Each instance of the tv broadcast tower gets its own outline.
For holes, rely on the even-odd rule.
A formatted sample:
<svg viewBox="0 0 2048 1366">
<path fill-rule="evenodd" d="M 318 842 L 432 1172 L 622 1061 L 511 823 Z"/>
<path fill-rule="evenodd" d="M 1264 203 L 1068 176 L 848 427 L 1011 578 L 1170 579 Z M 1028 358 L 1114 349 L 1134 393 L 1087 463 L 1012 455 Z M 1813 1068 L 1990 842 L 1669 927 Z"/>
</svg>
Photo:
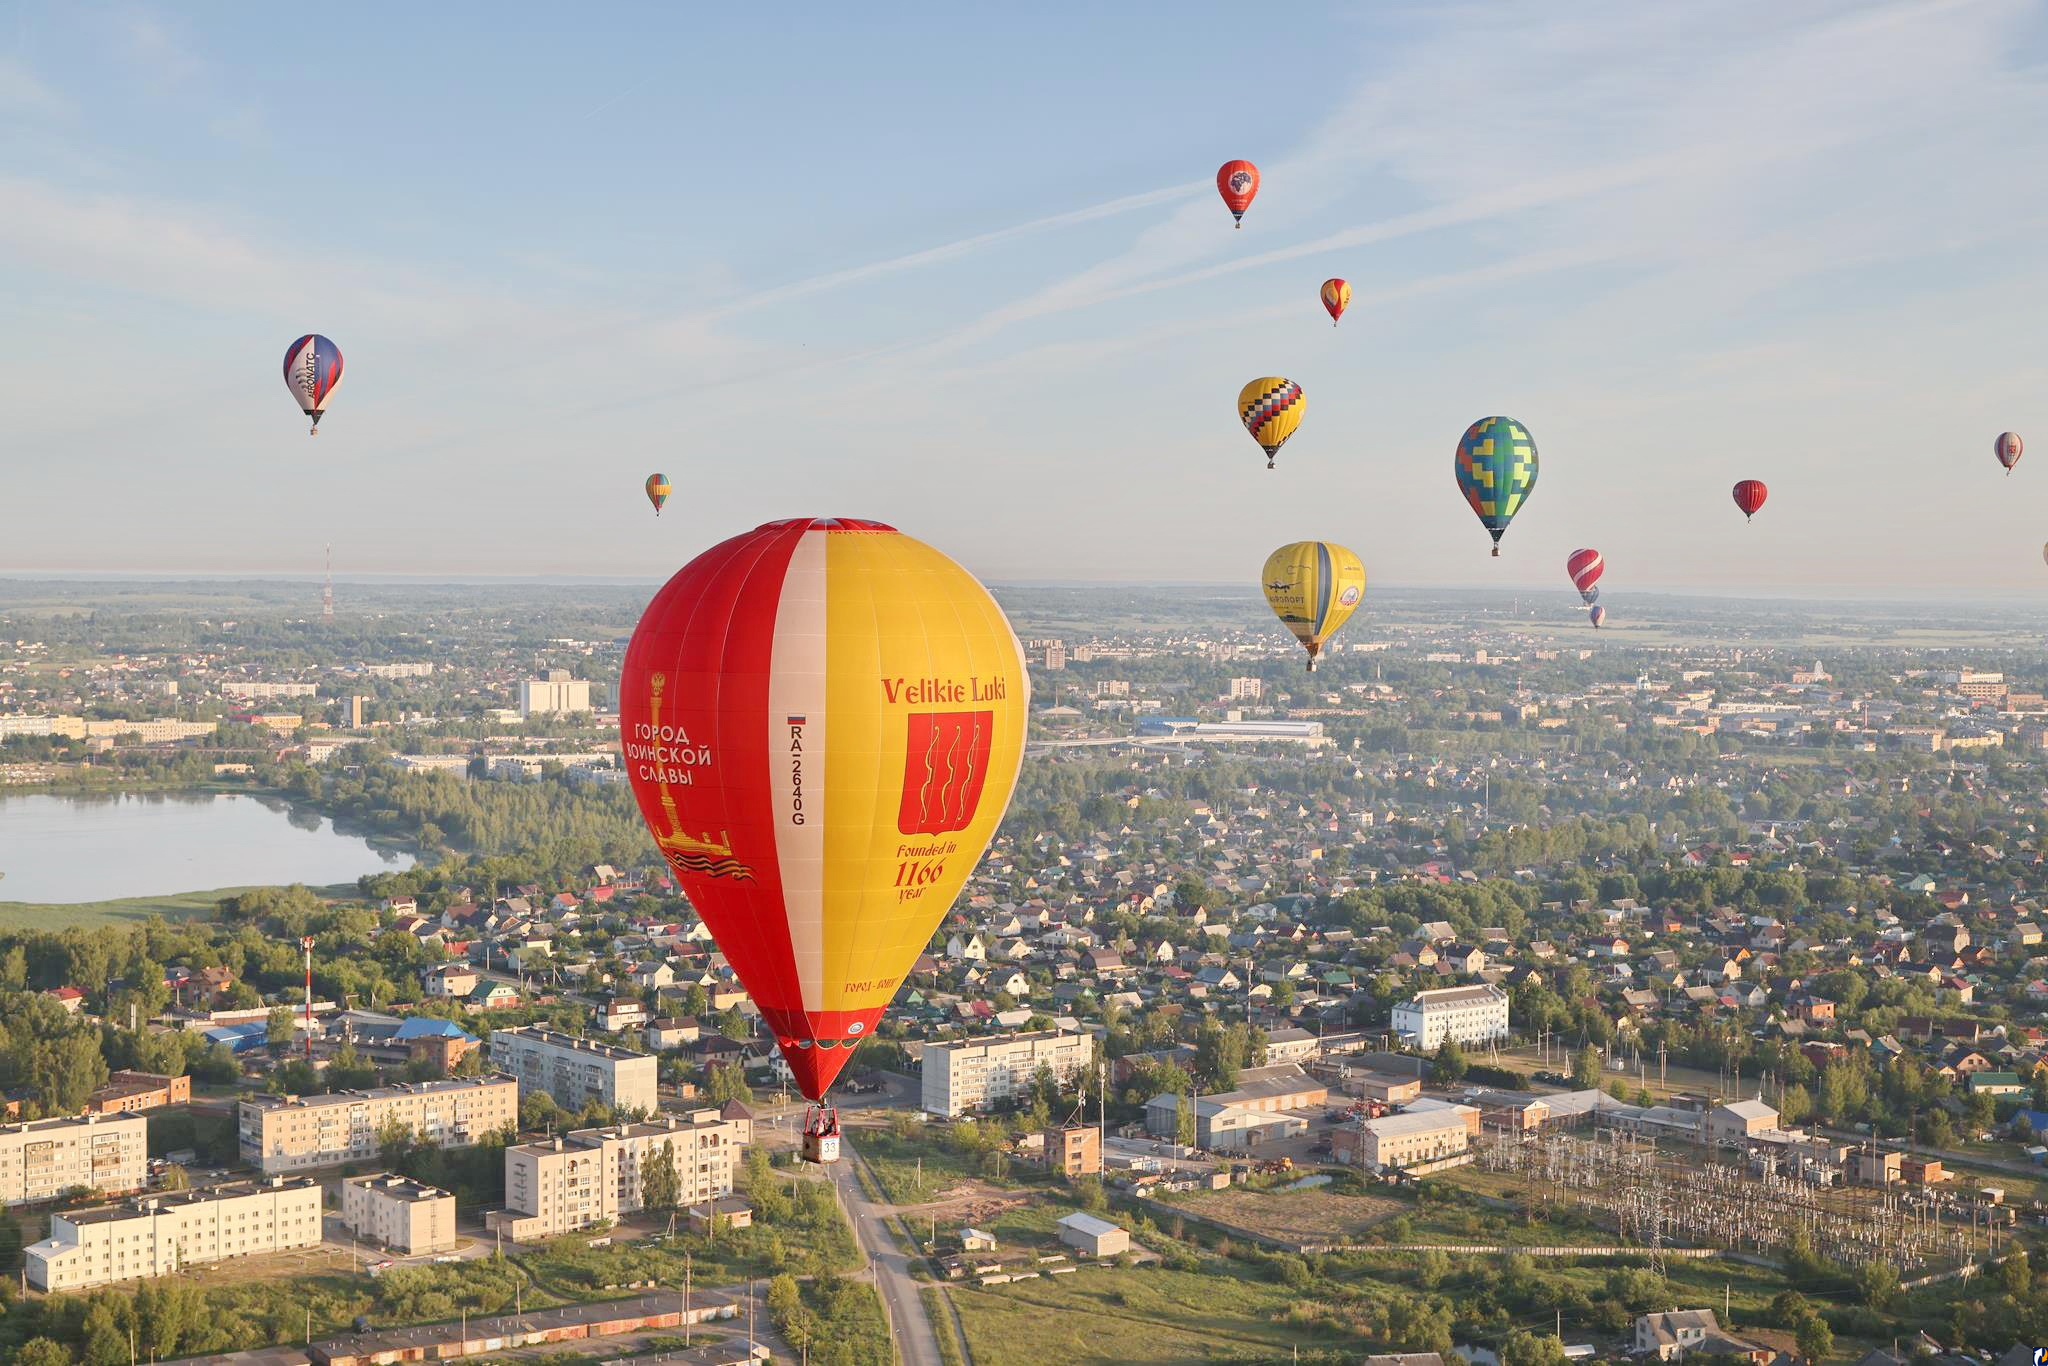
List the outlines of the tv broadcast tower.
<svg viewBox="0 0 2048 1366">
<path fill-rule="evenodd" d="M 305 973 L 304 1015 L 305 1021 L 305 1056 L 309 1067 L 312 1062 L 313 1019 L 312 1004 L 312 964 L 311 957 L 314 944 L 314 936 L 308 935 L 302 937 L 302 948 L 304 953 Z"/>
<path fill-rule="evenodd" d="M 322 605 L 322 616 L 324 620 L 331 621 L 334 615 L 334 603 L 331 564 L 331 542 L 326 547 L 325 570 Z"/>
</svg>

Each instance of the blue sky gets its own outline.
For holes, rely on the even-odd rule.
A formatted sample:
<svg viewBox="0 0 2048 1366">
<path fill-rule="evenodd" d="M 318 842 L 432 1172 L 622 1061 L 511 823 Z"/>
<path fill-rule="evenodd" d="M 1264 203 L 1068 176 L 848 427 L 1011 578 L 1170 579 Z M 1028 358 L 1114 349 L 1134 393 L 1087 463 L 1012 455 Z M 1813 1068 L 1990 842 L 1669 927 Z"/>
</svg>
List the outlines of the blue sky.
<svg viewBox="0 0 2048 1366">
<path fill-rule="evenodd" d="M 1242 6 L 844 7 L 779 13 L 658 6 L 354 6 L 303 24 L 257 23 L 228 9 L 17 4 L 0 11 L 0 569 L 307 571 L 332 538 L 340 571 L 664 575 L 711 542 L 773 516 L 831 512 L 888 519 L 994 578 L 1244 580 L 1279 541 L 1320 536 L 1353 545 L 1380 583 L 1562 585 L 1565 552 L 1594 544 L 1608 557 L 1606 588 L 2022 588 L 2043 584 L 2048 518 L 2047 46 L 2038 3 L 1735 4 L 1309 6 L 1254 20 Z M 1495 412 L 1523 420 L 1543 451 L 1542 479 L 1497 562 L 1453 486 L 1449 455 L 1467 422 Z M 1271 474 L 1231 408 L 1243 381 L 1273 372 L 1305 385 L 1309 416 Z M 340 343 L 348 378 L 312 441 L 277 375 L 285 342 L 315 329 Z M 1213 192 L 1214 167 L 1234 155 L 1258 161 L 1265 184 L 1240 233 Z M 1771 484 L 1771 506 L 1745 527 L 1726 490 L 1745 475 Z M 1315 299 L 1326 275 L 1353 281 L 1353 311 L 1333 331 Z M 2007 481 L 1989 446 L 2008 427 L 2040 446 Z M 677 489 L 658 523 L 637 488 L 658 467 Z"/>
</svg>

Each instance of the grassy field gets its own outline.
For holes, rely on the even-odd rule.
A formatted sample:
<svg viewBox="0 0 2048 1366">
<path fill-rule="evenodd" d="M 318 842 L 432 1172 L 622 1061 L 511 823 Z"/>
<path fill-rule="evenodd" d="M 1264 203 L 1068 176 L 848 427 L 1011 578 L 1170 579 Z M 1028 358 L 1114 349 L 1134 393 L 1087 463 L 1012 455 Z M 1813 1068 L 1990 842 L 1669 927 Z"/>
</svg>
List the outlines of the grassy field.
<svg viewBox="0 0 2048 1366">
<path fill-rule="evenodd" d="M 0 930 L 17 929 L 60 930 L 77 926 L 87 927 L 116 922 L 139 921 L 158 914 L 167 919 L 204 918 L 212 913 L 220 900 L 254 889 L 246 885 L 209 890 L 80 903 L 36 903 L 0 900 Z M 354 884 L 338 884 L 310 889 L 318 895 L 338 900 L 360 896 Z"/>
<path fill-rule="evenodd" d="M 1235 1187 L 1220 1191 L 1202 1191 L 1170 1198 L 1170 1206 L 1294 1243 L 1352 1242 L 1363 1237 L 1371 1227 L 1409 1208 L 1403 1203 L 1381 1197 L 1335 1193 L 1324 1187 L 1296 1190 L 1259 1190 Z"/>
<path fill-rule="evenodd" d="M 1212 1262 L 1200 1272 L 1086 1267 L 1070 1275 L 989 1288 L 950 1286 L 974 1366 L 1034 1366 L 1049 1359 L 1072 1363 L 1156 1363 L 1255 1358 L 1286 1360 L 1294 1346 L 1328 1349 L 1360 1346 L 1355 1342 L 1333 1341 L 1328 1330 L 1283 1318 L 1296 1295 L 1277 1283 L 1245 1278 L 1230 1262 Z"/>
<path fill-rule="evenodd" d="M 1006 1179 L 983 1178 L 976 1159 L 956 1152 L 940 1141 L 937 1131 L 903 1139 L 885 1128 L 863 1128 L 852 1139 L 878 1179 L 888 1202 L 896 1204 L 918 1204 L 944 1197 L 948 1192 L 976 1179 L 997 1186 L 1014 1186 L 1021 1169 L 1042 1173 L 1042 1169 L 1024 1168 L 1013 1160 Z"/>
</svg>

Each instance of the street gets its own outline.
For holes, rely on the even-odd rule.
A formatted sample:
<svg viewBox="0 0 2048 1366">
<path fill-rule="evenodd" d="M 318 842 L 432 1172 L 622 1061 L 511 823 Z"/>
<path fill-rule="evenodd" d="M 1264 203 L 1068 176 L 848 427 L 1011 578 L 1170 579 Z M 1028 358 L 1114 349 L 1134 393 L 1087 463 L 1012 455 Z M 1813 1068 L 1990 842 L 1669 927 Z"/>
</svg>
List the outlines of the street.
<svg viewBox="0 0 2048 1366">
<path fill-rule="evenodd" d="M 857 1240 L 869 1261 L 875 1283 L 888 1313 L 899 1356 L 905 1366 L 943 1366 L 943 1359 L 919 1292 L 920 1284 L 909 1275 L 909 1258 L 901 1251 L 884 1222 L 891 1217 L 889 1207 L 874 1204 L 865 1197 L 855 1173 L 855 1164 L 861 1161 L 851 1142 L 851 1131 L 842 1131 L 842 1159 L 828 1168 L 855 1229 Z"/>
</svg>

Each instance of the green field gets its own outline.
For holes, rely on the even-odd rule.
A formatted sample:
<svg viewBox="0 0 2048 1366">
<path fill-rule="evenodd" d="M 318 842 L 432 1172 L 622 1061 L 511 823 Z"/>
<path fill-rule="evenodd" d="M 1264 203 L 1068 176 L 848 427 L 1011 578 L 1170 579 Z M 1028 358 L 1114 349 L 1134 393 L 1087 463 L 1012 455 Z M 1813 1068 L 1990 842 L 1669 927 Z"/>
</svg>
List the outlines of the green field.
<svg viewBox="0 0 2048 1366">
<path fill-rule="evenodd" d="M 256 889 L 252 886 L 237 886 L 207 890 L 78 903 L 37 903 L 0 900 L 0 931 L 15 929 L 59 930 L 74 927 L 142 920 L 156 914 L 168 919 L 200 919 L 209 916 L 221 900 Z M 310 887 L 314 895 L 333 900 L 359 900 L 360 892 L 353 883 Z"/>
<path fill-rule="evenodd" d="M 211 913 L 220 900 L 251 889 L 246 886 L 213 890 L 80 903 L 36 903 L 0 900 L 0 930 L 13 929 L 61 930 L 67 928 L 145 919 L 154 914 L 170 919 L 203 918 Z"/>
<path fill-rule="evenodd" d="M 1278 1284 L 1244 1277 L 1228 1262 L 1206 1262 L 1202 1272 L 1084 1267 L 1072 1274 L 986 1288 L 949 1286 L 975 1366 L 1031 1366 L 1050 1360 L 1077 1363 L 1155 1363 L 1257 1358 L 1288 1359 L 1293 1348 L 1359 1347 L 1359 1343 L 1334 1341 L 1328 1328 L 1285 1318 L 1297 1294 Z"/>
</svg>

